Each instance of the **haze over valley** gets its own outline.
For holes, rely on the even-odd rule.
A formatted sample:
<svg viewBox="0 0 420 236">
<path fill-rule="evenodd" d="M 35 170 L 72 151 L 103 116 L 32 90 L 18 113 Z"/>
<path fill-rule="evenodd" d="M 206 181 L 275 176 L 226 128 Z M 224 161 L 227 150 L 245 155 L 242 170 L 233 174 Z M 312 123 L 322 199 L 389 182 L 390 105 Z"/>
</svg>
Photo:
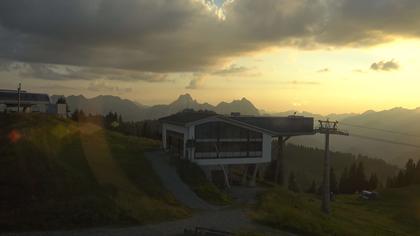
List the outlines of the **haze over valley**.
<svg viewBox="0 0 420 236">
<path fill-rule="evenodd" d="M 408 159 L 419 159 L 420 155 L 420 147 L 415 147 L 420 140 L 420 127 L 414 125 L 417 120 L 420 120 L 420 109 L 406 109 L 401 107 L 388 110 L 378 111 L 370 110 L 360 114 L 352 113 L 322 115 L 309 112 L 289 111 L 270 113 L 261 110 L 254 106 L 252 102 L 245 98 L 225 102 L 221 102 L 216 105 L 212 105 L 206 102 L 200 103 L 189 94 L 185 94 L 179 96 L 176 100 L 168 104 L 148 106 L 115 96 L 100 96 L 91 98 L 87 98 L 81 95 L 77 96 L 70 96 L 66 97 L 68 103 L 71 111 L 78 109 L 82 110 L 87 114 L 100 114 L 105 115 L 110 112 L 116 112 L 121 115 L 127 121 L 136 121 L 157 119 L 188 109 L 213 111 L 219 114 L 223 114 L 230 115 L 231 112 L 239 112 L 243 115 L 257 115 L 280 116 L 299 115 L 303 116 L 314 117 L 316 127 L 318 120 L 323 119 L 338 120 L 340 127 L 350 133 L 350 137 L 335 136 L 332 140 L 332 150 L 352 153 L 356 155 L 361 154 L 377 158 L 383 159 L 390 163 L 400 165 L 404 165 Z M 313 136 L 295 137 L 289 141 L 292 143 L 315 147 L 323 149 L 324 139 L 322 135 L 317 135 Z M 54 95 L 51 100 L 56 101 L 60 96 Z"/>
</svg>

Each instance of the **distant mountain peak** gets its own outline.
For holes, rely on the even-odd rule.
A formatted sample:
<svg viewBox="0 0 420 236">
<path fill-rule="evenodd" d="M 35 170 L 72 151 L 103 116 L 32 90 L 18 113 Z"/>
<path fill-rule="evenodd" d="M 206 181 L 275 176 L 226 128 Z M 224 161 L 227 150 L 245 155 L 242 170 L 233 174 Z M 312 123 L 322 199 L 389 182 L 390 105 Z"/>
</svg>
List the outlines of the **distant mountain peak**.
<svg viewBox="0 0 420 236">
<path fill-rule="evenodd" d="M 362 115 L 370 114 L 377 113 L 373 110 L 368 110 L 364 112 L 363 111 Z"/>
<path fill-rule="evenodd" d="M 186 94 L 182 94 L 177 98 L 179 99 L 194 100 L 190 94 L 188 93 L 184 93 Z"/>
<path fill-rule="evenodd" d="M 240 101 L 241 103 L 252 104 L 252 102 L 245 97 L 243 97 Z"/>
<path fill-rule="evenodd" d="M 171 103 L 172 105 L 187 106 L 186 108 L 192 108 L 189 106 L 193 106 L 198 104 L 197 103 L 192 97 L 189 93 L 185 93 L 187 94 L 180 95 L 178 98 L 178 99 Z"/>
</svg>

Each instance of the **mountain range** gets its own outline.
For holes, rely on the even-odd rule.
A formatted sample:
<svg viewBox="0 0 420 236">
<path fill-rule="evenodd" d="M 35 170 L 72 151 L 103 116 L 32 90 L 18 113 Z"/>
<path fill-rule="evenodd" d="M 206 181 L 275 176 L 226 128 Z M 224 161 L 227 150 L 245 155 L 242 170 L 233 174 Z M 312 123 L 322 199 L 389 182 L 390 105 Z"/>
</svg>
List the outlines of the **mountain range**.
<svg viewBox="0 0 420 236">
<path fill-rule="evenodd" d="M 340 129 L 348 132 L 350 136 L 339 136 L 335 135 L 331 136 L 331 149 L 337 151 L 348 152 L 355 154 L 362 154 L 386 160 L 387 162 L 403 166 L 409 158 L 416 160 L 420 159 L 420 125 L 416 122 L 420 121 L 420 108 L 414 109 L 407 109 L 399 107 L 388 110 L 378 111 L 369 110 L 361 114 L 346 116 L 338 120 Z M 290 142 L 298 144 L 320 148 L 324 148 L 324 136 L 320 134 L 312 136 L 306 136 L 291 138 Z"/>
<path fill-rule="evenodd" d="M 229 114 L 232 112 L 238 112 L 245 115 L 259 115 L 260 113 L 258 109 L 248 100 L 244 98 L 230 102 L 222 102 L 214 106 L 208 103 L 200 103 L 193 99 L 190 94 L 179 95 L 178 99 L 169 104 L 156 105 L 152 106 L 145 106 L 133 101 L 114 96 L 99 96 L 92 98 L 87 98 L 81 95 L 77 96 L 70 96 L 66 97 L 67 102 L 71 112 L 77 109 L 82 110 L 88 114 L 101 114 L 103 115 L 109 112 L 116 112 L 122 115 L 123 118 L 128 121 L 137 121 L 151 119 L 156 119 L 176 113 L 185 109 L 204 110 L 214 111 L 219 114 Z M 60 96 L 55 95 L 51 97 L 52 102 L 56 102 Z"/>
<path fill-rule="evenodd" d="M 220 114 L 229 114 L 232 112 L 239 112 L 244 115 L 257 115 L 288 116 L 293 114 L 314 117 L 315 121 L 322 119 L 339 120 L 339 128 L 349 132 L 351 136 L 331 136 L 331 149 L 335 151 L 348 152 L 355 154 L 362 154 L 386 160 L 388 162 L 402 166 L 409 158 L 418 159 L 420 156 L 420 125 L 416 122 L 420 121 L 420 108 L 415 109 L 395 108 L 389 110 L 379 111 L 367 111 L 361 114 L 354 113 L 321 115 L 305 112 L 288 111 L 268 114 L 265 112 L 256 108 L 250 101 L 244 98 L 230 102 L 222 102 L 216 105 L 212 105 L 208 103 L 199 103 L 188 94 L 178 96 L 180 97 L 171 103 L 167 104 L 147 106 L 125 99 L 113 96 L 100 96 L 92 98 L 87 98 L 81 95 L 77 96 L 70 96 L 66 97 L 70 110 L 81 109 L 86 113 L 97 114 L 105 114 L 112 111 L 121 114 L 126 121 L 139 121 L 149 119 L 157 119 L 186 109 L 203 110 L 210 110 Z M 289 142 L 296 144 L 315 147 L 322 149 L 324 146 L 324 135 L 317 134 L 312 136 L 292 137 Z M 61 96 L 52 96 L 52 101 L 54 102 Z"/>
</svg>

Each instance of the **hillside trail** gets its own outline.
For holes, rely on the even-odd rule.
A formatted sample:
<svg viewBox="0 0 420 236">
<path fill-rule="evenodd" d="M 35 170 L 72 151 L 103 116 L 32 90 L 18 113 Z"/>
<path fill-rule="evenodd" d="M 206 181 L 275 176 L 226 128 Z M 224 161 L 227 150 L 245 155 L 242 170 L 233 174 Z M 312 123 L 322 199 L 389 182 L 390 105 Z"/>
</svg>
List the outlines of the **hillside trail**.
<svg viewBox="0 0 420 236">
<path fill-rule="evenodd" d="M 210 204 L 198 197 L 181 179 L 178 175 L 175 168 L 169 164 L 169 156 L 162 152 L 156 151 L 154 152 L 146 152 L 145 155 L 146 159 L 150 162 L 154 170 L 159 177 L 163 185 L 168 191 L 172 193 L 177 200 L 182 204 L 192 209 L 197 210 L 216 210 L 221 208 Z"/>
</svg>

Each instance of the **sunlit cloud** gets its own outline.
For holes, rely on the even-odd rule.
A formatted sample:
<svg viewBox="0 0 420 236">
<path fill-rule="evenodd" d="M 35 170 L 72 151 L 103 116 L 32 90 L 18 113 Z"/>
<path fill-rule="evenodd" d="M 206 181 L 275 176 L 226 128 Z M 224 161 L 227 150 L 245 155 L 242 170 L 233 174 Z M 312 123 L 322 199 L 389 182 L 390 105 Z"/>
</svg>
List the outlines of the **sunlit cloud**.
<svg viewBox="0 0 420 236">
<path fill-rule="evenodd" d="M 205 76 L 201 74 L 194 75 L 194 78 L 191 79 L 189 83 L 185 88 L 188 89 L 192 90 L 201 89 L 204 87 L 204 82 L 206 78 Z"/>
<path fill-rule="evenodd" d="M 235 64 L 232 64 L 226 68 L 214 71 L 213 73 L 212 71 L 212 75 L 223 76 L 230 76 L 240 74 L 244 74 L 250 71 L 251 69 L 244 66 L 240 66 Z"/>
<path fill-rule="evenodd" d="M 117 85 L 104 81 L 94 81 L 90 83 L 87 89 L 91 91 L 98 92 L 106 93 L 121 92 L 131 92 L 132 90 L 132 88 L 128 87 L 123 88 Z"/>
<path fill-rule="evenodd" d="M 322 83 L 315 81 L 304 81 L 294 80 L 290 80 L 292 81 L 288 81 L 282 82 L 282 84 L 297 85 L 319 85 Z"/>
</svg>

